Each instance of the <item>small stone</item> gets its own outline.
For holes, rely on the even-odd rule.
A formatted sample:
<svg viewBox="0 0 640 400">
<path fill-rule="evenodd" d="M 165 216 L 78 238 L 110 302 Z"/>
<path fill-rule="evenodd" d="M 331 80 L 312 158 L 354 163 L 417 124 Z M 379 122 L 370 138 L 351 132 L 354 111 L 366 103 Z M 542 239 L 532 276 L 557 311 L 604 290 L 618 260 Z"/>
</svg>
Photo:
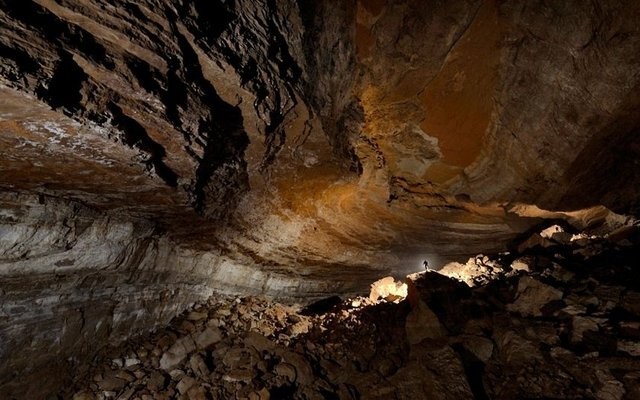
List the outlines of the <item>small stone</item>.
<svg viewBox="0 0 640 400">
<path fill-rule="evenodd" d="M 640 316 L 640 292 L 632 291 L 628 291 L 624 296 L 622 302 L 622 308 L 626 311 L 636 316 Z"/>
<path fill-rule="evenodd" d="M 205 391 L 203 387 L 199 385 L 193 385 L 187 392 L 187 398 L 190 400 L 207 400 L 207 397 Z"/>
<path fill-rule="evenodd" d="M 635 357 L 640 357 L 640 343 L 628 340 L 617 340 L 617 350 L 628 354 Z"/>
<path fill-rule="evenodd" d="M 146 371 L 140 368 L 133 372 L 133 373 L 137 380 L 139 380 L 145 377 L 146 375 Z"/>
<path fill-rule="evenodd" d="M 171 370 L 179 364 L 186 358 L 188 354 L 195 350 L 196 346 L 193 340 L 189 335 L 180 339 L 163 354 L 160 363 L 160 368 L 167 370 Z"/>
<path fill-rule="evenodd" d="M 607 319 L 602 319 L 591 317 L 574 316 L 572 320 L 572 328 L 571 341 L 574 343 L 582 342 L 584 333 L 588 331 L 599 331 L 599 325 L 604 323 Z"/>
<path fill-rule="evenodd" d="M 515 271 L 531 272 L 531 269 L 527 263 L 522 259 L 517 259 L 511 263 L 511 268 Z"/>
<path fill-rule="evenodd" d="M 224 326 L 224 322 L 217 318 L 213 318 L 208 321 L 207 324 L 209 326 L 218 328 L 219 327 Z"/>
<path fill-rule="evenodd" d="M 274 350 L 276 346 L 276 343 L 264 336 L 258 333 L 254 332 L 249 332 L 245 339 L 245 345 L 255 348 L 258 352 L 268 351 L 270 352 Z"/>
<path fill-rule="evenodd" d="M 222 380 L 229 382 L 241 382 L 248 383 L 253 379 L 255 375 L 253 371 L 246 369 L 240 368 L 242 369 L 236 369 L 232 370 L 226 374 L 223 375 Z"/>
<path fill-rule="evenodd" d="M 174 369 L 168 372 L 172 380 L 174 381 L 178 381 L 183 378 L 182 377 L 186 375 L 185 371 L 184 371 L 180 369 Z"/>
<path fill-rule="evenodd" d="M 183 334 L 190 334 L 196 331 L 196 326 L 191 322 L 187 320 L 183 320 L 180 324 L 179 328 L 177 329 Z"/>
<path fill-rule="evenodd" d="M 118 391 L 125 387 L 129 383 L 125 380 L 114 376 L 105 377 L 103 380 L 97 382 L 100 388 L 106 391 Z"/>
<path fill-rule="evenodd" d="M 136 351 L 137 356 L 142 359 L 143 359 L 147 358 L 149 354 L 149 350 L 143 346 Z"/>
<path fill-rule="evenodd" d="M 636 339 L 640 339 L 640 322 L 635 322 L 621 321 L 620 324 L 620 333 L 625 337 Z"/>
<path fill-rule="evenodd" d="M 95 396 L 91 393 L 86 391 L 81 391 L 83 392 L 79 392 L 73 395 L 72 400 L 95 400 Z"/>
<path fill-rule="evenodd" d="M 140 364 L 140 360 L 135 358 L 126 358 L 125 361 L 124 366 L 128 368 L 129 367 Z"/>
<path fill-rule="evenodd" d="M 192 311 L 191 312 L 187 314 L 186 318 L 190 321 L 199 321 L 208 317 L 208 315 L 206 312 L 202 312 Z"/>
<path fill-rule="evenodd" d="M 567 270 L 554 263 L 554 269 L 551 274 L 552 277 L 557 280 L 566 283 L 573 279 L 575 275 L 573 272 Z"/>
<path fill-rule="evenodd" d="M 622 400 L 626 392 L 623 384 L 613 377 L 608 371 L 602 370 L 597 370 L 596 375 L 601 384 L 600 389 L 596 393 L 596 398 L 600 400 Z"/>
<path fill-rule="evenodd" d="M 195 354 L 189 359 L 189 364 L 191 369 L 195 375 L 201 378 L 204 378 L 208 376 L 210 372 L 209 369 L 203 359 L 199 354 Z"/>
<path fill-rule="evenodd" d="M 313 371 L 306 358 L 302 355 L 291 351 L 283 350 L 279 349 L 277 352 L 278 356 L 280 356 L 283 362 L 290 364 L 295 368 L 296 374 L 296 380 L 299 384 L 304 385 L 310 385 L 315 379 Z"/>
<path fill-rule="evenodd" d="M 117 358 L 112 360 L 112 365 L 118 368 L 122 368 L 124 365 L 124 360 L 121 358 Z"/>
<path fill-rule="evenodd" d="M 132 397 L 136 390 L 134 389 L 136 388 L 129 388 L 124 391 L 120 393 L 120 394 L 117 398 L 117 400 L 128 400 Z"/>
<path fill-rule="evenodd" d="M 286 363 L 279 363 L 274 369 L 274 371 L 276 375 L 284 377 L 291 383 L 295 382 L 297 376 L 295 367 L 293 365 Z"/>
<path fill-rule="evenodd" d="M 395 363 L 391 360 L 387 358 L 382 358 L 384 359 L 379 360 L 375 363 L 374 368 L 377 371 L 384 377 L 388 377 L 392 375 L 397 369 Z"/>
<path fill-rule="evenodd" d="M 226 317 L 230 316 L 231 315 L 231 311 L 228 309 L 217 309 L 215 313 L 217 316 Z"/>
<path fill-rule="evenodd" d="M 221 341 L 223 338 L 222 332 L 218 328 L 212 327 L 207 327 L 204 331 L 197 336 L 195 342 L 197 347 L 202 350 L 210 350 L 213 345 Z"/>
<path fill-rule="evenodd" d="M 248 396 L 249 400 L 270 400 L 270 395 L 269 391 L 265 388 L 263 388 L 259 391 L 251 392 Z"/>
<path fill-rule="evenodd" d="M 115 374 L 114 376 L 120 379 L 122 379 L 128 382 L 132 382 L 135 380 L 135 376 L 131 373 L 125 370 L 118 370 Z"/>
<path fill-rule="evenodd" d="M 176 386 L 177 390 L 182 394 L 186 394 L 188 390 L 196 384 L 196 380 L 193 378 L 188 376 L 184 376 Z"/>
<path fill-rule="evenodd" d="M 164 375 L 158 371 L 153 370 L 155 371 L 152 371 L 147 382 L 147 386 L 150 390 L 155 391 L 164 388 L 166 380 Z"/>
<path fill-rule="evenodd" d="M 289 334 L 293 337 L 299 336 L 299 335 L 308 333 L 312 325 L 310 321 L 306 320 L 301 320 L 301 321 L 294 324 L 289 327 Z"/>
</svg>

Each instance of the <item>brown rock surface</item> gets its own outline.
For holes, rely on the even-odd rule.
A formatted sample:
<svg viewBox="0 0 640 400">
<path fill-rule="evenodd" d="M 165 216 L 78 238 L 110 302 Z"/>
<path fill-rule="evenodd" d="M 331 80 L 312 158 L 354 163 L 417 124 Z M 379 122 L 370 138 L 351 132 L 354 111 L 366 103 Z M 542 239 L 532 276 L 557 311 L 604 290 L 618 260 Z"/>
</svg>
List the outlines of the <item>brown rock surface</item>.
<svg viewBox="0 0 640 400">
<path fill-rule="evenodd" d="M 516 252 L 550 252 L 529 270 L 541 269 L 559 248 L 570 248 L 572 257 L 597 259 L 602 249 L 591 245 L 590 235 L 606 231 L 617 247 L 633 246 L 638 227 L 622 214 L 638 216 L 640 99 L 640 3 L 634 1 L 503 2 L 490 0 L 209 1 L 3 0 L 0 14 L 0 392 L 36 398 L 64 383 L 64 375 L 45 373 L 54 366 L 62 371 L 84 364 L 101 347 L 162 326 L 182 310 L 217 293 L 267 294 L 281 299 L 310 301 L 334 294 L 355 294 L 383 275 L 402 276 L 420 269 L 425 257 L 436 267 L 477 254 L 504 251 L 507 242 L 547 218 L 585 234 L 576 240 L 565 231 L 515 243 Z M 452 299 L 471 295 L 459 287 L 427 291 L 423 285 L 421 298 L 451 335 L 459 335 L 473 307 L 465 303 L 459 315 Z M 578 318 L 595 307 L 607 312 L 617 308 L 638 317 L 638 291 L 621 290 L 620 295 L 585 303 L 577 292 L 564 310 L 548 309 Z M 202 320 L 256 329 L 267 336 L 280 331 L 290 321 L 250 319 L 239 311 L 230 322 L 223 313 L 215 321 L 196 313 L 179 330 L 194 330 Z M 515 272 L 508 265 L 490 272 L 484 263 L 472 263 L 450 275 L 478 286 Z M 543 303 L 524 288 L 510 308 L 523 314 L 538 316 Z M 573 283 L 583 277 L 566 266 L 524 280 Z M 604 328 L 595 337 L 586 329 L 580 346 L 591 350 L 601 338 L 608 352 L 617 347 Z M 619 393 L 619 379 L 601 371 L 602 393 Z M 301 337 L 312 331 L 302 318 L 287 331 Z M 26 391 L 15 376 L 43 383 Z M 560 300 L 554 291 L 535 286 L 546 300 Z M 205 389 L 190 387 L 181 394 L 198 398 Z M 220 344 L 209 335 L 198 352 Z M 387 373 L 400 365 L 378 360 Z M 167 349 L 163 347 L 153 362 L 159 365 Z M 179 354 L 164 366 L 189 359 Z M 339 382 L 340 394 L 352 390 Z M 593 279 L 609 279 L 605 270 Z M 168 335 L 167 348 L 178 338 Z"/>
<path fill-rule="evenodd" d="M 75 380 L 74 392 L 80 397 L 112 390 L 112 397 L 130 396 L 142 399 L 162 393 L 187 393 L 194 398 L 306 399 L 313 398 L 378 399 L 479 399 L 546 398 L 551 393 L 562 399 L 632 399 L 636 395 L 640 360 L 640 343 L 634 315 L 621 313 L 622 296 L 612 297 L 617 307 L 611 308 L 591 300 L 601 287 L 615 287 L 619 279 L 624 279 L 631 290 L 640 287 L 639 278 L 610 272 L 628 269 L 633 261 L 633 251 L 622 250 L 613 242 L 603 242 L 595 236 L 583 245 L 594 251 L 594 259 L 586 260 L 570 251 L 575 244 L 563 244 L 555 251 L 572 255 L 554 258 L 554 262 L 543 267 L 540 260 L 548 256 L 543 248 L 526 256 L 532 267 L 532 271 L 517 271 L 515 276 L 488 274 L 484 282 L 469 288 L 466 296 L 449 298 L 457 286 L 442 287 L 451 279 L 431 271 L 409 277 L 411 297 L 399 303 L 382 300 L 374 302 L 365 297 L 347 299 L 337 304 L 331 311 L 302 315 L 294 308 L 256 297 L 234 298 L 215 297 L 193 309 L 208 316 L 194 322 L 193 332 L 181 332 L 176 344 L 206 331 L 212 319 L 217 319 L 222 338 L 210 347 L 180 361 L 168 374 L 151 361 L 142 357 L 134 379 L 123 362 L 140 343 L 146 348 L 166 347 L 165 337 L 177 331 L 195 314 L 188 309 L 166 329 L 111 349 L 95 363 L 93 370 Z M 512 307 L 520 303 L 523 287 L 538 294 L 550 293 L 550 288 L 568 294 L 561 303 L 541 317 L 536 311 L 542 302 L 532 301 L 533 312 L 511 312 Z M 478 257 L 498 269 L 507 270 L 512 260 L 498 255 Z M 278 328 L 266 336 L 256 331 L 253 324 L 237 323 L 254 319 Z M 438 318 L 447 321 L 462 320 L 463 334 L 444 329 Z M 569 281 L 548 278 L 556 267 L 575 272 Z M 293 335 L 288 327 L 304 319 L 309 322 L 309 332 Z M 599 276 L 601 286 L 593 286 L 594 276 Z M 175 344 L 163 352 L 171 355 Z M 548 284 L 540 284 L 538 279 L 548 279 Z M 426 300 L 435 311 L 426 308 Z"/>
</svg>

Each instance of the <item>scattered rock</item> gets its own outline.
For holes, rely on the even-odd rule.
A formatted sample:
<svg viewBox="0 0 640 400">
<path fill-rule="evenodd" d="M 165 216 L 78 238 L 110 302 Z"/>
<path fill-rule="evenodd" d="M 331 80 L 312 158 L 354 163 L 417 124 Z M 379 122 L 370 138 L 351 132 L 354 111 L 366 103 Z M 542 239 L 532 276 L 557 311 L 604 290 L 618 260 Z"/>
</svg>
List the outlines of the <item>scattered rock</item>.
<svg viewBox="0 0 640 400">
<path fill-rule="evenodd" d="M 451 264 L 442 270 L 417 273 L 408 277 L 406 287 L 389 277 L 374 283 L 369 297 L 346 299 L 332 298 L 303 309 L 252 297 L 232 299 L 217 298 L 193 308 L 172 323 L 170 328 L 125 348 L 97 365 L 90 381 L 75 390 L 77 400 L 99 399 L 146 400 L 181 398 L 194 400 L 245 398 L 259 400 L 274 398 L 343 399 L 422 398 L 456 399 L 475 398 L 546 398 L 551 393 L 558 398 L 634 399 L 640 392 L 640 321 L 640 290 L 632 277 L 622 282 L 612 271 L 617 261 L 601 256 L 608 248 L 590 234 L 568 240 L 556 226 L 537 236 L 554 244 L 550 247 L 528 247 L 525 254 L 480 255 L 469 259 L 466 264 Z M 593 262 L 581 257 L 592 253 Z M 583 253 L 573 254 L 578 245 Z"/>
</svg>

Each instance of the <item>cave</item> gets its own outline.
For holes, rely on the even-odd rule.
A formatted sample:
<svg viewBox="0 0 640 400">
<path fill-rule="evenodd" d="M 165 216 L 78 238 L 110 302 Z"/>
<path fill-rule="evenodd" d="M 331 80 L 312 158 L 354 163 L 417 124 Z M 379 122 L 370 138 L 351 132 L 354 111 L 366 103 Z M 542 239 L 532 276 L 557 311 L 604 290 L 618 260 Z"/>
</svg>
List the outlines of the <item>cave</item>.
<svg viewBox="0 0 640 400">
<path fill-rule="evenodd" d="M 640 18 L 640 2 L 633 0 L 338 0 L 0 0 L 0 399 L 146 400 L 281 399 L 640 399 Z"/>
</svg>

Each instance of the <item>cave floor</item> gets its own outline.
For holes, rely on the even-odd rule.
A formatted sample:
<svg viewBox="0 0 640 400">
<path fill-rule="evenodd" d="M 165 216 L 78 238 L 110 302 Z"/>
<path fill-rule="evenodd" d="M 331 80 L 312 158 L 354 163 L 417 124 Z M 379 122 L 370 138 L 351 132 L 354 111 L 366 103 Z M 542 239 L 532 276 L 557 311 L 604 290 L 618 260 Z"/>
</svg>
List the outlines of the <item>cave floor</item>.
<svg viewBox="0 0 640 400">
<path fill-rule="evenodd" d="M 450 264 L 438 272 L 420 272 L 407 277 L 406 286 L 389 278 L 373 284 L 370 296 L 347 299 L 331 298 L 306 307 L 282 304 L 257 297 L 215 297 L 184 312 L 166 328 L 106 350 L 93 361 L 89 373 L 78 375 L 62 397 L 76 400 L 97 399 L 505 399 L 544 398 L 569 399 L 640 399 L 640 286 L 635 264 L 639 235 L 626 232 L 610 235 L 608 239 L 562 234 L 548 230 L 523 241 L 515 253 L 472 258 L 465 264 Z"/>
</svg>

